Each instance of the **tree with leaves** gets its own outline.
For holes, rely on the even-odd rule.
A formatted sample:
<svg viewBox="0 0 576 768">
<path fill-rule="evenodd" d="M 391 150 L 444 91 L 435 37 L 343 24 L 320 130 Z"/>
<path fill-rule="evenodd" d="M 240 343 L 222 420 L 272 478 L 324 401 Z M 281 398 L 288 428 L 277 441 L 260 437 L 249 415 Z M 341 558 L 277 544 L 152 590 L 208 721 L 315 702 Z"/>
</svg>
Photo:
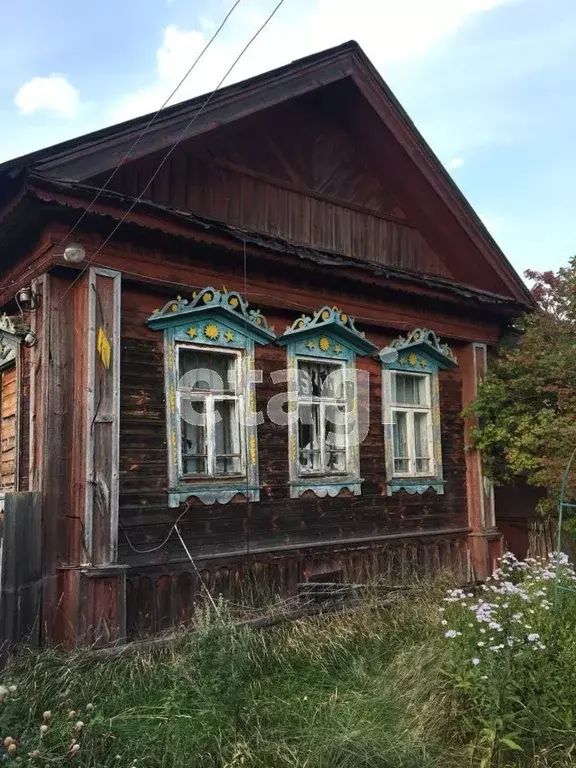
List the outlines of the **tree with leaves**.
<svg viewBox="0 0 576 768">
<path fill-rule="evenodd" d="M 539 272 L 528 270 L 524 275 L 533 282 L 532 293 L 538 304 L 538 310 L 517 320 L 515 342 L 504 343 L 479 389 L 478 397 L 471 407 L 478 420 L 478 427 L 473 430 L 472 441 L 483 453 L 485 471 L 498 485 L 512 482 L 522 476 L 529 484 L 543 489 L 547 494 L 541 505 L 543 509 L 552 509 L 557 502 L 563 473 L 569 458 L 576 445 L 576 256 L 566 266 L 555 273 L 551 271 Z M 568 488 L 571 495 L 576 498 L 576 465 Z"/>
</svg>

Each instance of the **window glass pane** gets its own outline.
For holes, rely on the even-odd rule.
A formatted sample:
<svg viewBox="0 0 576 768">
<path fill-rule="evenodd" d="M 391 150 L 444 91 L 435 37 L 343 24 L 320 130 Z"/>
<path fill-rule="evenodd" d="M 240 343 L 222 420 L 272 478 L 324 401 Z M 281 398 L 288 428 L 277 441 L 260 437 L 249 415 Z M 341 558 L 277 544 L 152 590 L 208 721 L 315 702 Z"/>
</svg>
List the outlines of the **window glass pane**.
<svg viewBox="0 0 576 768">
<path fill-rule="evenodd" d="M 407 425 L 407 414 L 399 411 L 393 411 L 393 440 L 394 462 L 395 470 L 399 472 L 409 472 L 408 434 Z"/>
<path fill-rule="evenodd" d="M 236 368 L 237 356 L 179 347 L 179 387 L 209 391 L 236 391 Z"/>
<path fill-rule="evenodd" d="M 320 450 L 320 406 L 316 404 L 309 405 L 299 404 L 299 411 L 298 434 L 299 457 L 300 471 L 305 472 L 321 471 L 320 459 L 321 457 Z"/>
<path fill-rule="evenodd" d="M 324 428 L 326 463 L 326 470 L 333 472 L 342 472 L 346 470 L 346 407 L 337 405 L 325 405 L 325 421 Z"/>
<path fill-rule="evenodd" d="M 427 405 L 426 382 L 426 376 L 420 376 L 408 375 L 395 373 L 392 378 L 392 382 L 393 390 L 392 394 L 393 402 L 403 405 Z"/>
<path fill-rule="evenodd" d="M 416 463 L 416 472 L 425 472 L 429 471 L 430 462 L 429 449 L 429 419 L 428 414 L 415 412 L 414 415 L 414 432 Z"/>
<path fill-rule="evenodd" d="M 298 389 L 299 395 L 311 397 L 343 398 L 342 373 L 342 366 L 321 362 L 298 360 Z"/>
<path fill-rule="evenodd" d="M 215 435 L 215 453 L 216 475 L 222 475 L 239 474 L 241 470 L 241 458 L 238 410 L 238 404 L 236 400 L 214 401 Z"/>
<path fill-rule="evenodd" d="M 181 436 L 182 470 L 185 475 L 196 474 L 207 474 L 207 460 L 205 402 L 198 400 L 194 401 L 182 399 L 180 404 L 181 426 Z"/>
</svg>

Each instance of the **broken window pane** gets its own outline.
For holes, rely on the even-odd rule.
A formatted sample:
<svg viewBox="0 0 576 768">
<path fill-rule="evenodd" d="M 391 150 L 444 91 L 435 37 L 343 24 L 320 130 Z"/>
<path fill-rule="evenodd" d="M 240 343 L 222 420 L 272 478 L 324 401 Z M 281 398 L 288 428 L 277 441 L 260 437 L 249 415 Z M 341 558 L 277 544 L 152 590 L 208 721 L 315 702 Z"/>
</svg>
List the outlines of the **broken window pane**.
<svg viewBox="0 0 576 768">
<path fill-rule="evenodd" d="M 239 422 L 237 415 L 237 404 L 235 400 L 225 400 L 223 401 L 215 401 L 215 454 L 216 460 L 215 475 L 224 475 L 238 474 L 240 470 L 240 445 Z"/>
<path fill-rule="evenodd" d="M 182 399 L 181 404 L 181 431 L 182 443 L 181 447 L 182 455 L 182 470 L 185 475 L 207 474 L 206 418 L 206 406 L 203 400 L 190 400 Z"/>
</svg>

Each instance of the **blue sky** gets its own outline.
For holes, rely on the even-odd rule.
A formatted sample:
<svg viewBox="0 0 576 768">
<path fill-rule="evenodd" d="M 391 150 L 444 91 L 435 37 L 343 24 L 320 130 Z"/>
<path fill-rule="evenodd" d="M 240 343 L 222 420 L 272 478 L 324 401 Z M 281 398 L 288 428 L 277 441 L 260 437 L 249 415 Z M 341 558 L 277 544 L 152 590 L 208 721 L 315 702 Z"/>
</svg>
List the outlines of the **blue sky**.
<svg viewBox="0 0 576 768">
<path fill-rule="evenodd" d="M 576 2 L 570 0 L 387 0 L 288 0 L 227 82 L 231 82 L 352 38 L 363 47 L 517 269 L 557 269 L 576 253 L 576 151 L 574 139 L 576 116 Z M 99 0 L 99 4 L 64 0 L 21 0 L 4 8 L 0 39 L 0 161 L 156 108 L 177 82 L 231 5 L 233 0 Z M 175 100 L 207 91 L 215 85 L 253 32 L 274 6 L 277 0 L 242 0 L 216 42 Z"/>
</svg>

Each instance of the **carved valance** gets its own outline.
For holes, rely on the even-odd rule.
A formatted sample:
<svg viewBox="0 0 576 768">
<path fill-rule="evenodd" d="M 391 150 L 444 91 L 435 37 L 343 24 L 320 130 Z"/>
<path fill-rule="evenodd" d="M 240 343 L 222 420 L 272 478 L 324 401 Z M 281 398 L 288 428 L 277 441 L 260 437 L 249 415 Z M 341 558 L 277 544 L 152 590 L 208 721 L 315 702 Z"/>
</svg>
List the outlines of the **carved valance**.
<svg viewBox="0 0 576 768">
<path fill-rule="evenodd" d="M 311 316 L 303 315 L 288 326 L 283 335 L 278 339 L 278 343 L 283 346 L 290 345 L 295 354 L 311 354 L 315 356 L 348 359 L 354 354 L 365 355 L 373 353 L 376 348 L 374 344 L 365 338 L 365 334 L 357 329 L 353 319 L 346 313 L 335 307 L 324 306 Z"/>
<path fill-rule="evenodd" d="M 154 329 L 178 328 L 181 332 L 183 340 L 227 346 L 245 346 L 244 342 L 238 345 L 239 338 L 243 340 L 247 337 L 261 344 L 266 343 L 276 338 L 276 334 L 260 311 L 249 308 L 249 304 L 236 292 L 221 291 L 209 286 L 194 294 L 191 302 L 180 297 L 166 303 L 164 307 L 155 311 L 148 319 L 147 324 Z"/>
</svg>

